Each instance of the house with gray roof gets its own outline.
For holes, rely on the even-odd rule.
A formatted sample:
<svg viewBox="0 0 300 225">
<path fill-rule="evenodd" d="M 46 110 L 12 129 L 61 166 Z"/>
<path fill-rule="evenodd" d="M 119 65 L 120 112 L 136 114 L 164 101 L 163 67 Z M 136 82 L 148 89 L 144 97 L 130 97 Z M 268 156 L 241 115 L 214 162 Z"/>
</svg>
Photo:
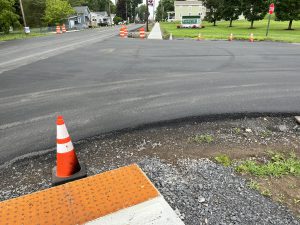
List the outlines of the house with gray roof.
<svg viewBox="0 0 300 225">
<path fill-rule="evenodd" d="M 74 9 L 76 12 L 76 14 L 71 16 L 68 18 L 69 28 L 72 29 L 76 28 L 77 29 L 83 29 L 87 28 L 91 26 L 91 13 L 88 7 L 89 6 L 80 6 L 78 7 L 74 7 Z"/>
</svg>

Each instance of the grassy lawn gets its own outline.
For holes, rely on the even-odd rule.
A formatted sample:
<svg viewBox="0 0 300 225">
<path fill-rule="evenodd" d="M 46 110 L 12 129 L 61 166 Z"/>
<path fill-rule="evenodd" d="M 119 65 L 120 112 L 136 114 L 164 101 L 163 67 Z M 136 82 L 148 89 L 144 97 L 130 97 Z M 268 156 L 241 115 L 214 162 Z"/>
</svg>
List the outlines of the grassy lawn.
<svg viewBox="0 0 300 225">
<path fill-rule="evenodd" d="M 6 34 L 0 33 L 0 41 L 5 41 L 9 40 L 22 39 L 35 37 L 44 36 L 48 35 L 48 33 L 31 33 L 27 35 L 24 33 L 14 33 Z"/>
<path fill-rule="evenodd" d="M 160 25 L 164 33 L 164 36 L 168 36 L 171 32 L 174 37 L 183 38 L 196 38 L 200 32 L 204 39 L 227 39 L 231 32 L 233 34 L 235 39 L 249 39 L 250 32 L 254 34 L 254 39 L 257 40 L 286 41 L 284 42 L 300 42 L 300 21 L 294 21 L 293 26 L 294 30 L 286 30 L 288 26 L 288 22 L 282 22 L 271 20 L 269 35 L 266 39 L 266 29 L 268 21 L 267 19 L 260 21 L 254 21 L 254 29 L 249 29 L 251 23 L 247 21 L 233 21 L 233 27 L 228 27 L 229 23 L 226 21 L 218 22 L 215 28 L 212 23 L 205 22 L 204 20 L 203 25 L 206 27 L 202 29 L 177 29 L 176 25 L 181 23 L 179 22 L 170 23 L 166 22 L 160 23 Z"/>
</svg>

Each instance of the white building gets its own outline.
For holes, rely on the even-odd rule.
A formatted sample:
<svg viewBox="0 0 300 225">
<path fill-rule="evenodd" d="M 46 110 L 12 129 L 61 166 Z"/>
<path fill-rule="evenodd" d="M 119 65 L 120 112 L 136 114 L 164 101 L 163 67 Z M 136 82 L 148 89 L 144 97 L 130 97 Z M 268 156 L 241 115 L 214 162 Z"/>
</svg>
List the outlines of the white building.
<svg viewBox="0 0 300 225">
<path fill-rule="evenodd" d="M 101 11 L 103 12 L 91 12 L 91 20 L 92 26 L 97 27 L 95 26 L 112 25 L 113 23 L 113 19 L 115 15 L 113 14 L 111 14 L 111 18 L 106 11 Z"/>
<path fill-rule="evenodd" d="M 182 16 L 200 16 L 202 20 L 203 20 L 206 14 L 206 8 L 203 4 L 203 1 L 188 0 L 186 1 L 176 1 L 174 2 L 175 14 L 173 21 L 174 20 L 178 21 L 181 20 Z M 172 17 L 172 15 L 170 12 L 170 17 Z"/>
</svg>

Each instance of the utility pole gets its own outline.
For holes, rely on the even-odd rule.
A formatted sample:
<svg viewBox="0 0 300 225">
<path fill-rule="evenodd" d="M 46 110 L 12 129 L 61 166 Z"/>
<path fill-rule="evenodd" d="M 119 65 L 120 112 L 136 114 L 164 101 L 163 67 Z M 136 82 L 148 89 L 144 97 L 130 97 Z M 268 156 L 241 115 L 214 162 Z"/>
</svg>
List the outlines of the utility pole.
<svg viewBox="0 0 300 225">
<path fill-rule="evenodd" d="M 152 4 L 153 8 L 153 22 L 155 22 L 154 16 L 155 10 L 155 0 L 153 0 L 153 4 L 152 2 L 153 6 Z"/>
<path fill-rule="evenodd" d="M 111 13 L 110 0 L 108 0 L 108 15 L 110 18 L 110 26 L 112 26 L 112 22 Z"/>
<path fill-rule="evenodd" d="M 19 0 L 21 11 L 23 19 L 24 27 L 27 27 L 25 16 L 22 3 L 22 0 Z"/>
<path fill-rule="evenodd" d="M 132 16 L 133 12 L 132 14 L 133 11 L 132 6 L 132 2 L 130 0 L 130 22 L 132 22 Z"/>
<path fill-rule="evenodd" d="M 164 10 L 163 1 L 164 0 L 162 0 L 161 5 L 162 11 L 161 9 L 162 14 L 161 17 L 161 21 L 163 21 Z"/>
<path fill-rule="evenodd" d="M 148 23 L 149 13 L 148 0 L 146 0 L 146 32 L 150 31 L 149 30 Z"/>
<path fill-rule="evenodd" d="M 128 13 L 127 4 L 127 0 L 125 0 L 125 5 L 126 3 L 125 7 L 126 5 L 126 20 L 129 20 L 128 19 Z M 127 22 L 128 22 L 129 21 L 127 21 Z"/>
</svg>

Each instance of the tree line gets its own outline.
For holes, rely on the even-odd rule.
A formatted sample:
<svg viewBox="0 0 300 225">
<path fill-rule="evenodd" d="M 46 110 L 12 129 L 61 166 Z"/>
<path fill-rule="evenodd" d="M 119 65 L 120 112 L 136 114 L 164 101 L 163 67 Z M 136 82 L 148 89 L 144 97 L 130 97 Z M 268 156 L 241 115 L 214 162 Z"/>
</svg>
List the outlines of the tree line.
<svg viewBox="0 0 300 225">
<path fill-rule="evenodd" d="M 126 21 L 129 19 L 130 22 L 133 22 L 138 12 L 138 5 L 142 3 L 142 0 L 118 0 L 116 6 L 116 15 Z"/>
<path fill-rule="evenodd" d="M 31 27 L 40 27 L 49 25 L 53 25 L 65 19 L 70 15 L 75 13 L 72 7 L 81 6 L 88 6 L 91 11 L 105 11 L 113 13 L 117 12 L 116 11 L 116 7 L 111 0 L 22 0 L 23 4 L 24 12 L 26 16 L 26 20 L 27 24 Z M 25 25 L 22 18 L 19 0 L 0 0 L 0 31 L 7 33 L 9 32 L 10 27 L 18 28 Z M 110 7 L 110 10 L 107 8 Z"/>
<path fill-rule="evenodd" d="M 207 10 L 206 15 L 204 19 L 212 23 L 216 26 L 218 21 L 222 20 L 229 21 L 229 27 L 233 26 L 233 21 L 237 20 L 242 14 L 250 23 L 250 28 L 254 28 L 254 22 L 260 20 L 264 19 L 269 10 L 269 6 L 271 3 L 275 3 L 275 20 L 282 21 L 289 21 L 288 29 L 292 29 L 292 25 L 293 21 L 300 19 L 300 0 L 204 0 L 203 3 Z M 158 6 L 156 13 L 156 20 L 158 21 L 167 20 L 167 11 L 174 11 L 174 0 L 161 0 Z"/>
</svg>

